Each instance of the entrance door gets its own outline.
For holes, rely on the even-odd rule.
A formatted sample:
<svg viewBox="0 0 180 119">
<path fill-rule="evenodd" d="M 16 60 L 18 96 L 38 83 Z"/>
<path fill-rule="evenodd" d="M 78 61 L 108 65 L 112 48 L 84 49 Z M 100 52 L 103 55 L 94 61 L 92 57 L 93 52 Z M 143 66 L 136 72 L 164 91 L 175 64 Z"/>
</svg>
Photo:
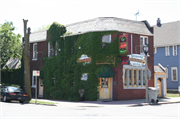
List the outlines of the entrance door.
<svg viewBox="0 0 180 119">
<path fill-rule="evenodd" d="M 159 78 L 158 77 L 157 84 L 157 88 L 159 91 L 158 97 L 162 97 L 162 80 Z"/>
<path fill-rule="evenodd" d="M 39 97 L 42 97 L 43 95 L 43 80 L 41 79 L 39 79 Z"/>
<path fill-rule="evenodd" d="M 99 78 L 100 82 L 99 91 L 99 99 L 111 99 L 111 78 Z"/>
</svg>

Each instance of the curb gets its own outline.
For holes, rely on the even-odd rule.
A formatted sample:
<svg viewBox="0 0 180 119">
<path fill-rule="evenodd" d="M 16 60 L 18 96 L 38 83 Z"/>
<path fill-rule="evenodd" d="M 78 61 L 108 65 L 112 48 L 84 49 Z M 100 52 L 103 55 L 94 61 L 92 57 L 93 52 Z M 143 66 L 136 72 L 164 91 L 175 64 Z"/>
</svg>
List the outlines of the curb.
<svg viewBox="0 0 180 119">
<path fill-rule="evenodd" d="M 166 102 L 152 103 L 147 103 L 137 104 L 133 104 L 127 107 L 129 107 L 142 106 L 151 105 L 155 105 L 168 104 L 176 103 L 180 103 L 180 101 L 175 101 L 177 102 Z"/>
</svg>

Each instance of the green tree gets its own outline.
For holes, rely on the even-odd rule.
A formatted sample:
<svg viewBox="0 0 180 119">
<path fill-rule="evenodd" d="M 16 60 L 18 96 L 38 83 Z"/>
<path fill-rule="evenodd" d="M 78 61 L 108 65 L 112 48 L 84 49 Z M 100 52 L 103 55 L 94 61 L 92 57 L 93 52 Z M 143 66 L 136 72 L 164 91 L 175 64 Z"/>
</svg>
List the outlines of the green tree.
<svg viewBox="0 0 180 119">
<path fill-rule="evenodd" d="M 48 30 L 49 29 L 51 25 L 50 24 L 46 26 L 44 25 L 40 27 L 35 30 L 36 31 Z"/>
<path fill-rule="evenodd" d="M 21 42 L 20 40 L 21 36 L 20 34 L 16 34 L 13 32 L 15 28 L 13 25 L 13 23 L 11 22 L 6 21 L 4 24 L 0 24 L 0 50 L 1 56 L 0 60 L 1 64 L 1 68 L 4 67 L 4 66 L 9 59 L 12 58 L 21 58 L 22 56 L 22 49 Z"/>
</svg>

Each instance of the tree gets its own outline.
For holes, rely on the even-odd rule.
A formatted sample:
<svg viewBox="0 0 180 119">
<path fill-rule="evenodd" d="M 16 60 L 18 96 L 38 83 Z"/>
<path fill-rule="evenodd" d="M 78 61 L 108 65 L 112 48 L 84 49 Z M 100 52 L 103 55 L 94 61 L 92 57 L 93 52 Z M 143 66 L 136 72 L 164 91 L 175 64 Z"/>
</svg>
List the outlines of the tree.
<svg viewBox="0 0 180 119">
<path fill-rule="evenodd" d="M 22 51 L 21 40 L 20 42 L 21 35 L 19 34 L 16 35 L 13 31 L 14 31 L 15 27 L 14 27 L 12 22 L 10 22 L 6 21 L 3 25 L 0 25 L 0 48 L 1 56 L 0 60 L 1 64 L 1 68 L 5 67 L 4 66 L 10 58 L 21 58 L 22 56 Z"/>
<path fill-rule="evenodd" d="M 49 29 L 51 25 L 50 24 L 46 26 L 44 25 L 40 27 L 35 30 L 36 31 L 48 30 Z"/>
</svg>

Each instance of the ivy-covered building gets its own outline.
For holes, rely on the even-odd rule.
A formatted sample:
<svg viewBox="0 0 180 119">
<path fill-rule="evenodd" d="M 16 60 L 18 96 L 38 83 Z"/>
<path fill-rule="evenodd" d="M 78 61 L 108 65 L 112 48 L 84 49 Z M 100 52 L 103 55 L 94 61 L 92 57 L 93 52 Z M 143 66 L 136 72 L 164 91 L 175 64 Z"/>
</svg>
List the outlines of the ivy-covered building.
<svg viewBox="0 0 180 119">
<path fill-rule="evenodd" d="M 38 93 L 39 97 L 68 100 L 79 100 L 79 90 L 84 88 L 84 100 L 102 100 L 104 99 L 115 100 L 136 99 L 145 98 L 145 67 L 143 64 L 138 66 L 134 65 L 128 62 L 134 60 L 138 62 L 142 62 L 141 59 L 136 59 L 130 56 L 143 56 L 142 46 L 146 43 L 149 44 L 148 64 L 148 68 L 152 75 L 154 72 L 154 60 L 153 35 L 151 32 L 151 28 L 147 21 L 136 21 L 111 17 L 101 17 L 64 26 L 57 23 L 53 23 L 48 31 L 43 31 L 32 33 L 30 36 L 30 52 L 31 56 L 30 63 L 31 67 L 32 93 L 34 93 L 34 88 L 36 84 L 35 79 L 33 76 L 33 70 L 41 70 L 40 76 L 37 81 Z M 153 75 L 149 77 L 149 87 L 154 87 L 154 78 Z"/>
</svg>

